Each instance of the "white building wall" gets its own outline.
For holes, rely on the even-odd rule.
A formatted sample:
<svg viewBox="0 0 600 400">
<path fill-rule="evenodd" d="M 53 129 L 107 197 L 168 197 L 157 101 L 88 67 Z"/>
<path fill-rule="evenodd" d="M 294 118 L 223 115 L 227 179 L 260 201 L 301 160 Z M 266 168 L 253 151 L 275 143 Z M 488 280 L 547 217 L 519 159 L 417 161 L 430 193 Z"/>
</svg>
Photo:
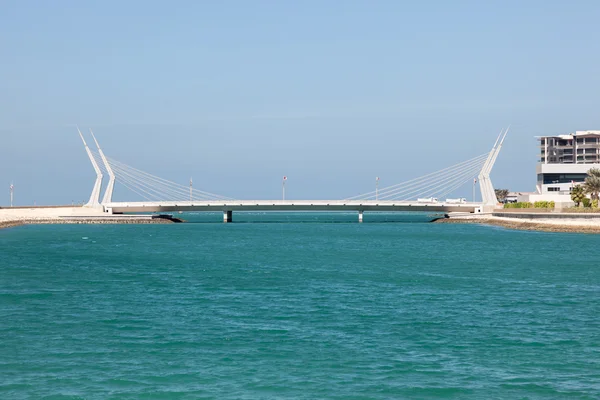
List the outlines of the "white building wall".
<svg viewBox="0 0 600 400">
<path fill-rule="evenodd" d="M 554 183 L 544 184 L 542 174 L 586 174 L 590 168 L 600 168 L 600 164 L 557 164 L 559 163 L 546 164 L 538 163 L 536 167 L 537 180 L 536 189 L 539 194 L 565 194 L 569 195 L 572 186 L 572 182 L 558 183 Z M 549 188 L 559 188 L 558 192 L 549 190 Z"/>
</svg>

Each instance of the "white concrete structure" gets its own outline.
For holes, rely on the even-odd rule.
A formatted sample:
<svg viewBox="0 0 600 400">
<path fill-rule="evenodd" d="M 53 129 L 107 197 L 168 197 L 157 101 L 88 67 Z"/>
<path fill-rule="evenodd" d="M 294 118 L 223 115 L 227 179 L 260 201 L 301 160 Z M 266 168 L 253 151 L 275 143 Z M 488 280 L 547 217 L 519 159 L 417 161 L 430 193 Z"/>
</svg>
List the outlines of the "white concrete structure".
<svg viewBox="0 0 600 400">
<path fill-rule="evenodd" d="M 459 204 L 442 202 L 434 203 L 421 203 L 414 201 L 337 200 L 232 200 L 230 201 L 199 201 L 191 202 L 187 201 L 139 202 L 114 202 L 103 205 L 112 213 L 157 213 L 182 211 L 187 212 L 195 211 L 214 212 L 223 212 L 223 222 L 232 222 L 233 211 L 257 212 L 262 211 L 327 211 L 331 212 L 338 211 L 353 211 L 358 212 L 359 222 L 363 222 L 364 211 L 399 212 L 435 212 L 440 213 L 453 212 L 474 213 L 481 207 L 481 203 L 468 202 Z"/>
<path fill-rule="evenodd" d="M 509 129 L 508 127 L 505 131 L 501 131 L 478 177 L 479 181 L 482 198 L 482 201 L 484 209 L 492 209 L 496 207 L 498 203 L 494 188 L 491 181 L 490 176 L 491 171 L 495 163 Z"/>
<path fill-rule="evenodd" d="M 105 204 L 111 202 L 114 189 L 115 180 L 116 178 L 114 173 L 98 142 L 90 127 L 90 132 L 92 136 L 97 148 L 104 165 L 109 175 L 109 181 L 102 200 L 102 204 Z"/>
<path fill-rule="evenodd" d="M 102 208 L 102 205 L 100 201 L 100 197 L 103 175 L 85 140 L 79 128 L 77 128 L 79 134 L 82 141 L 84 145 L 88 156 L 97 175 L 96 179 L 90 198 L 88 202 L 85 206 L 95 208 Z"/>
<path fill-rule="evenodd" d="M 97 175 L 96 182 L 88 206 L 99 207 L 107 214 L 201 211 L 223 212 L 223 222 L 231 222 L 233 211 L 358 211 L 358 218 L 361 223 L 365 211 L 403 212 L 454 212 L 473 213 L 497 207 L 497 199 L 490 178 L 490 173 L 505 139 L 508 129 L 500 133 L 491 151 L 455 165 L 384 189 L 385 199 L 378 198 L 381 192 L 376 186 L 375 199 L 367 197 L 341 200 L 235 200 L 197 190 L 192 191 L 192 185 L 190 180 L 189 192 L 183 185 L 154 176 L 106 157 L 90 128 L 90 132 L 98 149 L 98 154 L 110 178 L 102 202 L 99 201 L 102 179 L 102 173 L 82 134 L 78 129 L 81 138 Z M 475 176 L 479 177 L 483 203 L 468 202 L 464 199 L 452 199 L 440 203 L 436 197 L 421 198 L 416 201 L 403 199 L 418 198 L 418 193 L 428 193 L 428 197 L 437 192 L 450 193 Z M 113 202 L 112 196 L 117 176 L 121 183 L 148 201 L 130 202 Z"/>
</svg>

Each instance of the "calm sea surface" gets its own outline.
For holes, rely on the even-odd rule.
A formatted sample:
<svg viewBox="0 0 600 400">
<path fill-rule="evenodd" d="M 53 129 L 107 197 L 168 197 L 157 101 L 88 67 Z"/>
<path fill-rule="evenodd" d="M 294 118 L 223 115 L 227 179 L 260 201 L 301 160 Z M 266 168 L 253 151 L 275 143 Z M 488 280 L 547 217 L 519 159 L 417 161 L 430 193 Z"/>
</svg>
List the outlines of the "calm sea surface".
<svg viewBox="0 0 600 400">
<path fill-rule="evenodd" d="M 297 399 L 425 399 L 429 398 L 506 399 L 600 398 L 600 236 L 512 231 L 489 226 L 424 224 L 425 217 L 365 216 L 372 223 L 355 224 L 356 215 L 308 214 L 235 215 L 233 224 L 220 224 L 221 215 L 182 216 L 198 223 L 163 225 L 39 225 L 0 230 L 0 399 Z"/>
</svg>

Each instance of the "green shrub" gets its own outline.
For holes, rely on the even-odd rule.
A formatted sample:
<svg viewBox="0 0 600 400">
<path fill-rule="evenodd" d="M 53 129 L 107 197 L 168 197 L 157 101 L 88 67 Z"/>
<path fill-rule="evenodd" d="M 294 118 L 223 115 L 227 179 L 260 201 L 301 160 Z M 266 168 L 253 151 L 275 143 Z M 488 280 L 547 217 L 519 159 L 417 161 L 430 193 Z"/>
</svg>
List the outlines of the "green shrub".
<svg viewBox="0 0 600 400">
<path fill-rule="evenodd" d="M 538 208 L 551 209 L 555 208 L 555 202 L 553 201 L 536 201 L 534 204 L 534 208 Z"/>
<path fill-rule="evenodd" d="M 590 199 L 586 197 L 587 198 L 583 198 L 582 203 L 583 207 L 587 208 L 591 207 L 591 201 Z"/>
<path fill-rule="evenodd" d="M 509 208 L 532 208 L 533 206 L 533 204 L 529 202 L 518 202 L 514 203 L 508 203 L 504 204 L 504 208 L 508 209 Z"/>
<path fill-rule="evenodd" d="M 598 201 L 599 203 L 598 199 L 594 199 L 593 201 L 592 199 L 592 208 L 598 208 Z"/>
</svg>

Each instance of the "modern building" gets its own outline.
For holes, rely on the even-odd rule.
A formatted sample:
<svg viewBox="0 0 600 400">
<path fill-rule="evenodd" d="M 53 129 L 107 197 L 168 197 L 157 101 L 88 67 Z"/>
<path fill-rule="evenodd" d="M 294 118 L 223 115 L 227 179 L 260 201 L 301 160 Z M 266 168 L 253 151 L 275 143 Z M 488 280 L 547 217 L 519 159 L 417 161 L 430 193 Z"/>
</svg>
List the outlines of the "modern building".
<svg viewBox="0 0 600 400">
<path fill-rule="evenodd" d="M 540 149 L 540 158 L 536 168 L 537 180 L 537 193 L 530 196 L 530 201 L 545 200 L 566 203 L 570 202 L 570 191 L 573 186 L 584 181 L 590 168 L 600 168 L 600 130 L 593 131 L 578 131 L 566 135 L 550 136 L 542 136 L 538 137 Z"/>
</svg>

